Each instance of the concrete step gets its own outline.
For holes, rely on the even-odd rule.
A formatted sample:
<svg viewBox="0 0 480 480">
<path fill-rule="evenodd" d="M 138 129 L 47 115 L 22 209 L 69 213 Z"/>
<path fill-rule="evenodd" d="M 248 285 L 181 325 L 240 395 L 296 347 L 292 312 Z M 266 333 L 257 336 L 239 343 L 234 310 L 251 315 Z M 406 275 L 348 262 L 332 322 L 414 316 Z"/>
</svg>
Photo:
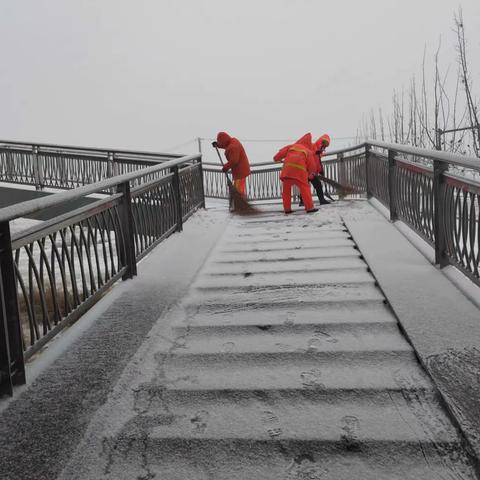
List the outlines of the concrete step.
<svg viewBox="0 0 480 480">
<path fill-rule="evenodd" d="M 234 399 L 203 395 L 199 397 L 174 395 L 172 403 L 164 393 L 159 396 L 151 395 L 144 418 L 137 417 L 131 422 L 144 425 L 149 431 L 149 442 L 170 439 L 247 440 L 313 441 L 331 445 L 348 444 L 358 446 L 381 443 L 417 444 L 420 449 L 422 444 L 455 444 L 458 440 L 457 433 L 431 393 L 416 394 L 421 397 L 418 401 L 413 394 L 409 399 L 400 393 L 382 392 L 373 395 L 356 397 L 345 395 L 336 398 L 310 395 L 279 395 L 274 392 L 256 397 L 242 395 Z M 123 434 L 128 435 L 130 430 L 134 439 L 138 434 L 138 430 L 127 424 Z"/>
<path fill-rule="evenodd" d="M 327 328 L 332 328 L 336 325 L 356 328 L 357 324 L 362 325 L 382 324 L 393 325 L 397 328 L 397 321 L 387 306 L 381 302 L 364 305 L 352 304 L 340 304 L 325 308 L 310 309 L 298 308 L 281 308 L 275 307 L 259 311 L 248 309 L 235 311 L 234 315 L 229 312 L 199 312 L 188 318 L 188 324 L 177 325 L 177 328 L 186 327 L 190 328 L 203 327 L 209 328 L 231 326 L 254 326 L 272 326 L 292 328 L 296 326 L 309 325 L 313 324 Z"/>
<path fill-rule="evenodd" d="M 233 224 L 229 227 L 228 236 L 242 238 L 262 235 L 267 236 L 272 234 L 297 234 L 301 232 L 303 234 L 313 235 L 317 234 L 322 235 L 328 233 L 333 234 L 331 233 L 347 232 L 347 230 L 343 224 L 338 223 L 326 225 L 319 225 L 306 221 L 299 222 L 293 221 L 277 223 L 276 222 L 267 224 L 253 223 L 240 226 Z"/>
<path fill-rule="evenodd" d="M 298 395 L 307 395 L 309 391 L 318 396 L 338 398 L 342 395 L 348 395 L 352 398 L 357 397 L 365 392 L 410 391 L 428 390 L 432 389 L 430 381 L 417 363 L 413 355 L 405 356 L 370 356 L 354 362 L 347 358 L 327 358 L 321 363 L 313 356 L 298 357 L 295 362 L 288 362 L 284 359 L 262 357 L 255 360 L 244 357 L 238 361 L 221 364 L 217 362 L 200 362 L 193 358 L 188 361 L 174 357 L 165 359 L 164 368 L 165 375 L 164 380 L 169 390 L 181 390 L 185 392 L 197 392 L 206 391 L 218 396 L 227 391 L 240 395 L 243 391 L 246 395 L 259 396 L 273 392 L 278 396 L 285 392 L 293 392 Z"/>
<path fill-rule="evenodd" d="M 107 480 L 123 480 L 157 478 L 164 480 L 344 480 L 431 480 L 460 478 L 464 480 L 473 480 L 471 470 L 462 458 L 455 458 L 450 453 L 453 449 L 451 444 L 428 444 L 390 442 L 363 444 L 360 450 L 352 442 L 342 441 L 332 444 L 316 441 L 293 440 L 286 442 L 282 440 L 248 440 L 168 439 L 156 438 L 155 442 L 145 442 L 143 438 L 132 439 L 127 437 L 104 443 L 114 445 L 109 452 L 110 463 L 107 473 L 101 477 Z"/>
<path fill-rule="evenodd" d="M 326 285 L 351 284 L 358 284 L 362 283 L 373 284 L 375 281 L 372 275 L 366 270 L 348 270 L 344 269 L 339 271 L 317 272 L 291 272 L 287 274 L 279 275 L 278 272 L 265 273 L 261 274 L 248 272 L 243 275 L 221 276 L 199 275 L 193 286 L 193 287 L 199 290 L 221 289 L 247 289 L 271 286 L 286 286 L 293 285 L 299 287 L 303 286 Z"/>
<path fill-rule="evenodd" d="M 251 262 L 260 262 L 276 260 L 279 262 L 287 262 L 300 259 L 314 262 L 319 259 L 345 257 L 358 257 L 362 255 L 355 249 L 351 246 L 346 247 L 326 247 L 319 249 L 312 250 L 292 249 L 284 249 L 272 251 L 256 252 L 229 253 L 215 252 L 212 255 L 210 260 L 224 263 Z"/>
<path fill-rule="evenodd" d="M 380 303 L 384 303 L 384 298 L 378 288 L 371 284 L 345 284 L 318 286 L 305 286 L 300 288 L 283 286 L 277 287 L 262 287 L 252 288 L 247 292 L 237 289 L 232 289 L 227 292 L 218 290 L 212 291 L 193 291 L 185 305 L 188 312 L 196 312 L 206 308 L 210 312 L 215 311 L 234 314 L 238 310 L 244 310 L 274 308 L 278 306 L 292 307 L 296 309 L 309 308 L 321 309 L 324 305 L 328 307 L 335 304 L 344 304 L 353 303 L 360 305 L 368 303 L 374 307 Z"/>
<path fill-rule="evenodd" d="M 355 245 L 353 241 L 346 236 L 323 239 L 296 240 L 285 239 L 279 242 L 269 242 L 271 241 L 259 242 L 258 240 L 239 243 L 225 242 L 218 246 L 218 253 L 229 252 L 267 251 L 286 250 L 311 250 L 332 247 L 343 247 L 341 246 L 352 247 Z"/>
<path fill-rule="evenodd" d="M 227 332 L 213 336 L 193 335 L 188 334 L 178 340 L 171 353 L 178 356 L 193 355 L 217 355 L 221 361 L 225 356 L 234 355 L 244 356 L 249 354 L 264 355 L 287 355 L 291 353 L 296 353 L 310 355 L 327 355 L 333 353 L 345 353 L 408 352 L 412 351 L 411 347 L 399 331 L 391 332 L 379 329 L 365 332 L 359 332 L 347 330 L 341 331 L 331 335 L 325 332 L 322 327 L 314 327 L 310 331 L 302 332 L 272 333 L 258 329 L 253 333 L 243 333 Z"/>
<path fill-rule="evenodd" d="M 297 229 L 285 230 L 274 232 L 262 232 L 260 229 L 258 232 L 246 233 L 240 230 L 229 231 L 221 238 L 221 244 L 234 244 L 250 243 L 281 244 L 286 241 L 291 243 L 307 241 L 330 241 L 340 239 L 347 239 L 351 238 L 347 229 L 343 227 L 335 229 L 325 230 L 317 229 L 313 231 L 303 229 L 299 230 Z"/>
<path fill-rule="evenodd" d="M 229 234 L 224 236 L 221 240 L 220 245 L 243 245 L 247 244 L 252 245 L 262 244 L 269 245 L 281 245 L 286 242 L 292 243 L 315 242 L 332 242 L 338 240 L 351 240 L 350 233 L 346 230 L 331 230 L 333 231 L 304 232 L 300 231 L 285 233 L 273 233 L 253 235 L 241 236 Z"/>
<path fill-rule="evenodd" d="M 228 262 L 221 263 L 209 260 L 202 271 L 204 274 L 215 275 L 261 273 L 275 273 L 279 275 L 291 272 L 312 272 L 350 270 L 356 269 L 365 270 L 368 268 L 365 262 L 361 259 L 359 253 L 352 256 L 336 257 L 324 257 L 312 259 L 299 259 L 282 262 L 275 260 L 258 262 L 254 261 Z"/>
<path fill-rule="evenodd" d="M 399 334 L 398 324 L 393 317 L 391 322 L 384 321 L 380 322 L 371 321 L 359 322 L 332 322 L 328 323 L 324 322 L 320 323 L 316 322 L 299 322 L 295 324 L 289 322 L 281 323 L 270 323 L 266 324 L 258 323 L 231 323 L 221 324 L 218 322 L 214 323 L 192 324 L 179 326 L 174 329 L 178 336 L 188 335 L 198 337 L 209 337 L 217 335 L 221 337 L 231 335 L 254 335 L 260 331 L 267 332 L 272 335 L 283 335 L 294 334 L 312 335 L 320 332 L 324 335 L 328 335 L 334 338 L 346 332 L 350 332 L 357 336 L 374 331 L 392 334 Z"/>
</svg>

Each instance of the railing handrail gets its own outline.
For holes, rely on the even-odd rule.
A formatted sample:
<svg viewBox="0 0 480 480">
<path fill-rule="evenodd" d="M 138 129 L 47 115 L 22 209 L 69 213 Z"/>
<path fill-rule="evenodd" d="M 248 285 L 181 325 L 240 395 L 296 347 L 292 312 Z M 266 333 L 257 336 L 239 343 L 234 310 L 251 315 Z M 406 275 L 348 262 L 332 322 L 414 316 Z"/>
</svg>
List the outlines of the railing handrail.
<svg viewBox="0 0 480 480">
<path fill-rule="evenodd" d="M 38 199 L 30 200 L 6 207 L 0 209 L 0 222 L 3 222 L 26 216 L 44 209 L 75 200 L 85 196 L 97 193 L 103 193 L 110 188 L 117 186 L 119 184 L 127 182 L 158 172 L 193 161 L 201 159 L 201 154 L 199 153 L 170 160 L 158 165 L 154 165 L 134 172 L 116 176 L 94 183 L 63 192 L 53 194 L 49 196 Z"/>
<path fill-rule="evenodd" d="M 106 148 L 84 147 L 68 145 L 47 144 L 46 143 L 4 140 L 0 140 L 0 147 L 12 148 L 19 147 L 37 147 L 54 151 L 59 151 L 59 153 L 64 153 L 69 152 L 73 154 L 81 154 L 82 152 L 112 154 L 116 157 L 120 156 L 133 157 L 150 157 L 153 159 L 182 158 L 181 154 L 166 153 L 160 152 L 141 151 L 129 150 L 121 150 L 113 148 Z"/>
<path fill-rule="evenodd" d="M 374 140 L 368 140 L 362 145 L 367 146 L 371 146 L 394 151 L 397 153 L 401 153 L 414 156 L 421 157 L 431 160 L 436 160 L 480 171 L 480 158 L 456 154 L 438 150 L 432 150 L 400 144 L 395 144 Z"/>
<path fill-rule="evenodd" d="M 352 151 L 364 149 L 365 147 L 365 143 L 352 147 L 348 147 L 343 149 L 332 150 L 325 153 L 325 157 L 328 157 L 337 155 L 340 153 L 344 153 Z M 262 162 L 251 164 L 250 166 L 255 168 L 258 167 L 273 167 L 278 166 L 280 169 L 283 163 L 279 162 L 274 162 L 272 154 L 272 160 L 267 162 Z M 217 167 L 221 170 L 221 166 L 219 163 L 207 162 L 203 162 L 204 167 Z M 322 161 L 331 161 L 336 159 L 322 158 Z"/>
<path fill-rule="evenodd" d="M 354 151 L 364 149 L 367 147 L 376 147 L 418 157 L 422 157 L 431 160 L 436 160 L 480 171 L 480 158 L 467 156 L 438 150 L 432 150 L 400 144 L 390 143 L 368 139 L 367 141 L 353 146 L 326 152 L 325 157 L 329 157 Z M 264 162 L 252 164 L 251 167 L 270 166 L 275 164 L 272 159 L 272 162 Z M 214 163 L 203 163 L 203 165 L 209 167 L 218 165 Z M 324 161 L 329 161 L 334 159 L 325 158 Z"/>
</svg>

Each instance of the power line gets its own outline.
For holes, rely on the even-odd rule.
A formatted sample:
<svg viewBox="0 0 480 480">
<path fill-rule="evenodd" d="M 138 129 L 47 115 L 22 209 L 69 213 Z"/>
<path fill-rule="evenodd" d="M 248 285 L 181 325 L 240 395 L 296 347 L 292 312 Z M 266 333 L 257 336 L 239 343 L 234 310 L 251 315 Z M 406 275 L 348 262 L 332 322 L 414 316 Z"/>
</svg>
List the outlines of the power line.
<svg viewBox="0 0 480 480">
<path fill-rule="evenodd" d="M 240 138 L 238 139 L 244 142 L 257 143 L 277 143 L 281 142 L 290 143 L 295 141 L 297 139 L 254 139 Z M 351 137 L 331 137 L 332 140 L 354 140 L 358 138 L 354 136 L 349 136 Z M 206 138 L 201 137 L 200 140 L 203 141 L 213 141 L 217 139 L 215 138 L 210 138 L 206 137 Z"/>
<path fill-rule="evenodd" d="M 161 151 L 166 152 L 173 151 L 171 150 L 176 150 L 180 148 L 190 144 L 196 141 L 198 139 L 192 139 L 188 141 L 174 146 L 166 149 L 162 149 Z"/>
</svg>

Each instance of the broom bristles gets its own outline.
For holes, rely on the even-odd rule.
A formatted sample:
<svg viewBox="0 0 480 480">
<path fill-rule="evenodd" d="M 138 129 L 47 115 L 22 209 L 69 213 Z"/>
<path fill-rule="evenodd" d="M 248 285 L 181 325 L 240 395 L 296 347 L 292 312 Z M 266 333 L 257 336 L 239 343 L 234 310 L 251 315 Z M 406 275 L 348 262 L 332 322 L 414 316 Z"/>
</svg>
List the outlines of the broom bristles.
<svg viewBox="0 0 480 480">
<path fill-rule="evenodd" d="M 259 210 L 251 205 L 249 203 L 246 199 L 233 185 L 229 185 L 230 195 L 232 199 L 233 207 L 234 207 L 233 211 L 238 214 L 243 215 L 251 215 L 259 213 Z"/>
</svg>

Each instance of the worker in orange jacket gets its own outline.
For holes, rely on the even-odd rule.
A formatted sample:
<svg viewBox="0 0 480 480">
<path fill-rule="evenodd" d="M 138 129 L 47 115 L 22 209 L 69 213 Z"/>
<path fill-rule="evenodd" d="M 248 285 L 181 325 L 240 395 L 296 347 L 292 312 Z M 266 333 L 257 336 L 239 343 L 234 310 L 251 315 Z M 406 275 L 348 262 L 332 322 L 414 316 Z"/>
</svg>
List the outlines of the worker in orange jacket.
<svg viewBox="0 0 480 480">
<path fill-rule="evenodd" d="M 274 161 L 278 162 L 284 160 L 280 178 L 283 184 L 282 198 L 285 214 L 292 214 L 291 205 L 291 190 L 293 185 L 297 186 L 304 201 L 306 213 L 312 213 L 319 210 L 313 207 L 313 202 L 308 179 L 315 169 L 315 161 L 313 157 L 311 133 L 306 134 L 293 144 L 283 147 L 274 157 Z"/>
<path fill-rule="evenodd" d="M 213 146 L 218 148 L 225 149 L 225 154 L 227 162 L 223 167 L 224 172 L 231 170 L 233 179 L 233 185 L 238 192 L 245 196 L 246 194 L 246 179 L 251 173 L 249 161 L 243 146 L 240 141 L 224 132 L 219 132 L 217 136 L 216 142 L 213 142 Z"/>
<path fill-rule="evenodd" d="M 320 205 L 331 204 L 325 198 L 323 190 L 322 183 L 318 175 L 323 175 L 324 170 L 322 164 L 321 159 L 325 154 L 325 150 L 330 144 L 330 138 L 328 134 L 321 135 L 316 142 L 312 144 L 312 151 L 314 154 L 314 163 L 315 167 L 313 172 L 309 175 L 309 180 L 316 192 L 319 200 Z M 301 198 L 299 206 L 303 206 L 303 202 Z"/>
</svg>

